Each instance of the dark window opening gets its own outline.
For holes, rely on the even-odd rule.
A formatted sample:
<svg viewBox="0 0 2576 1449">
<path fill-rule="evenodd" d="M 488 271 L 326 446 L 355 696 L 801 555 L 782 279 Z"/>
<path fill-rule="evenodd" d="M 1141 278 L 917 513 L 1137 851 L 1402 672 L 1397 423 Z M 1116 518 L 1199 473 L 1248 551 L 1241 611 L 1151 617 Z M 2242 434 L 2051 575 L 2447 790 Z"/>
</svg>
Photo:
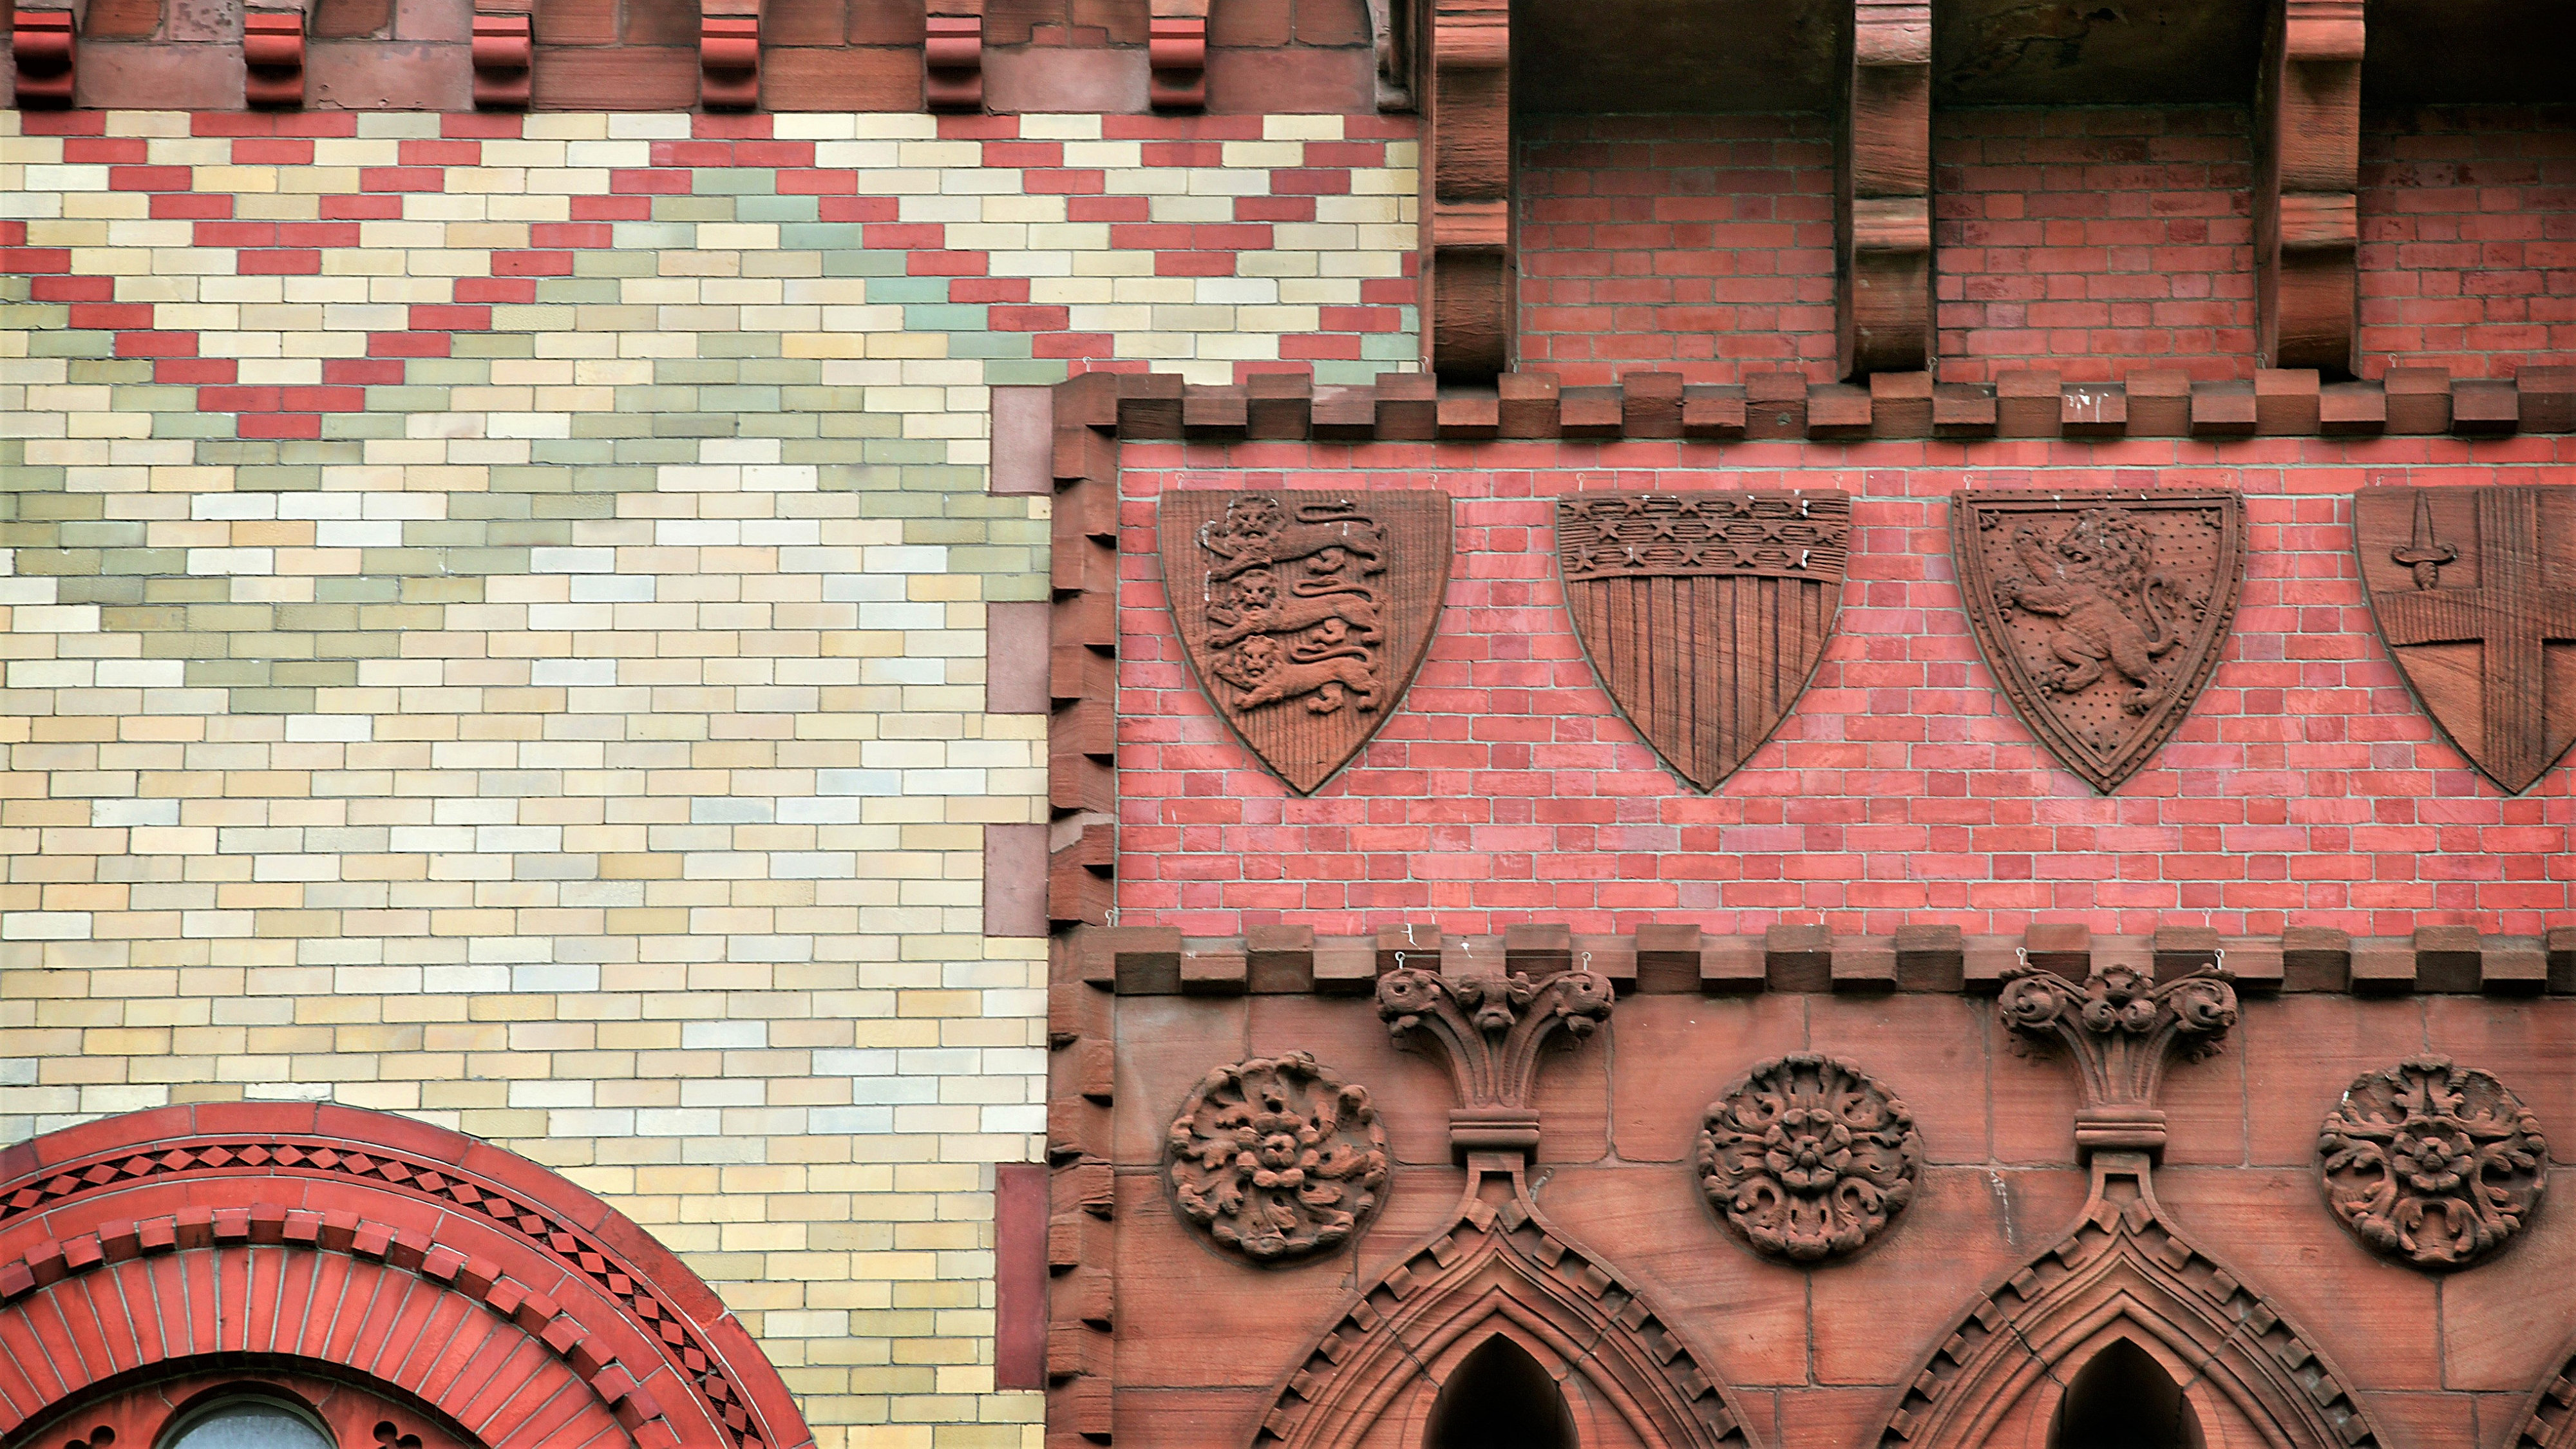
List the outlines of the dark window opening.
<svg viewBox="0 0 2576 1449">
<path fill-rule="evenodd" d="M 2121 1338 L 2095 1356 L 2076 1377 L 2058 1406 L 2048 1441 L 2050 1449 L 2203 1449 L 2203 1434 L 2181 1388 L 2152 1356 L 2129 1340 Z"/>
<path fill-rule="evenodd" d="M 1471 1352 L 1443 1386 L 1433 1406 L 1423 1449 L 1576 1449 L 1578 1442 L 1569 1408 L 1559 1388 L 1535 1359 L 1505 1336 L 1496 1335 Z"/>
</svg>

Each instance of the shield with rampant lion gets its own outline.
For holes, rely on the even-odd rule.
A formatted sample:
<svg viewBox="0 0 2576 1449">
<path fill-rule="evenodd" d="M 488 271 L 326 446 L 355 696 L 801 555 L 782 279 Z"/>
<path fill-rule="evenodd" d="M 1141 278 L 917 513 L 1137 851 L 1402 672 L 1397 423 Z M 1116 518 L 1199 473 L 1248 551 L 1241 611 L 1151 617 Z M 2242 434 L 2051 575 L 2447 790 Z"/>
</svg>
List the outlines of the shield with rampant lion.
<svg viewBox="0 0 2576 1449">
<path fill-rule="evenodd" d="M 2219 660 L 2236 605 L 2247 550 L 2243 503 L 2233 490 L 2174 489 L 2141 491 L 1967 492 L 1952 495 L 1953 548 L 1963 603 L 1994 679 L 2025 723 L 2059 761 L 2107 795 L 2144 765 L 2178 729 Z"/>
<path fill-rule="evenodd" d="M 1675 774 L 1702 791 L 1713 789 L 1747 759 L 1787 717 L 1814 672 L 1833 631 L 1848 552 L 1852 499 L 1845 492 L 1584 493 L 1558 500 L 1556 522 L 1560 570 L 1574 627 L 1606 693 Z"/>
<path fill-rule="evenodd" d="M 1429 644 L 1450 571 L 1450 501 L 1436 491 L 1262 490 L 1167 492 L 1159 506 L 1160 554 L 1176 628 L 1191 663 L 1217 712 L 1260 760 L 1300 794 L 1311 793 L 1354 756 L 1394 711 Z"/>
</svg>

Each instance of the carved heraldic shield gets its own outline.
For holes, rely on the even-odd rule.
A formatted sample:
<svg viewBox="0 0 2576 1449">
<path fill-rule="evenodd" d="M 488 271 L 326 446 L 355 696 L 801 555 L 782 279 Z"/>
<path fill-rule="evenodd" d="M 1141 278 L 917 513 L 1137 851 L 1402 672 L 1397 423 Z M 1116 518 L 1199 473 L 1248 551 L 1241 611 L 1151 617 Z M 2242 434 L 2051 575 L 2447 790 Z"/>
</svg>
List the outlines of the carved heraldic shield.
<svg viewBox="0 0 2576 1449">
<path fill-rule="evenodd" d="M 2361 571 L 2378 627 L 2402 675 L 2445 734 L 2477 768 L 2511 793 L 2527 790 L 2576 742 L 2576 486 L 2466 486 L 2446 488 L 2364 488 L 2355 495 L 2355 531 Z"/>
<path fill-rule="evenodd" d="M 1175 623 L 1186 653 L 1217 712 L 1261 761 L 1301 794 L 1310 793 L 1357 753 L 1395 708 L 1428 647 L 1450 568 L 1450 503 L 1435 491 L 1365 492 L 1259 490 L 1166 493 L 1160 504 L 1160 551 Z"/>
<path fill-rule="evenodd" d="M 1701 492 L 1680 494 L 1588 493 L 1558 501 L 1558 556 L 1573 625 L 1607 694 L 1674 772 L 1698 789 L 1711 790 L 1739 767 L 1786 718 L 1815 670 L 1834 627 L 1849 544 L 1851 498 L 1841 492 Z"/>
<path fill-rule="evenodd" d="M 2182 723 L 2219 659 L 2236 605 L 2247 551 L 2243 503 L 2234 490 L 2174 489 L 2145 491 L 1969 492 L 1952 498 L 1953 545 L 1963 602 L 1990 671 L 2025 723 L 2058 760 L 2106 794 L 2147 762 Z"/>
</svg>

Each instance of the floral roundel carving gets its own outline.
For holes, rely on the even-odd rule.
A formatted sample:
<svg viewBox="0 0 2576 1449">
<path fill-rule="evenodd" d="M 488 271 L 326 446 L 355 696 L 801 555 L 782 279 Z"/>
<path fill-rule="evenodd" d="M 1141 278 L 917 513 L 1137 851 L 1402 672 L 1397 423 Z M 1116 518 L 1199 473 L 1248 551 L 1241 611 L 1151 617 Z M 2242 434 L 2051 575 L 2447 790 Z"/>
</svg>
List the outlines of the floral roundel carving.
<svg viewBox="0 0 2576 1449">
<path fill-rule="evenodd" d="M 1260 1262 L 1288 1261 L 1326 1251 L 1349 1239 L 1377 1209 L 1389 1169 L 1384 1133 L 1366 1088 L 1342 1082 L 1304 1052 L 1216 1067 L 1200 1082 L 1171 1124 L 1167 1141 L 1167 1177 L 1181 1215 L 1208 1231 L 1218 1243 Z"/>
<path fill-rule="evenodd" d="M 2547 1149 L 2535 1116 L 2495 1076 L 2429 1055 L 2357 1078 L 2321 1125 L 2321 1172 L 2329 1203 L 2349 1228 L 2372 1248 L 2430 1271 L 2467 1266 L 2495 1250 L 2522 1228 L 2546 1185 Z"/>
<path fill-rule="evenodd" d="M 1821 1054 L 1799 1053 L 1759 1064 L 1707 1110 L 1694 1159 L 1703 1191 L 1729 1224 L 1759 1250 L 1795 1260 L 1815 1260 L 1853 1253 L 1878 1234 L 1911 1198 L 1922 1161 L 1921 1138 L 1904 1103 L 1859 1069 Z"/>
</svg>

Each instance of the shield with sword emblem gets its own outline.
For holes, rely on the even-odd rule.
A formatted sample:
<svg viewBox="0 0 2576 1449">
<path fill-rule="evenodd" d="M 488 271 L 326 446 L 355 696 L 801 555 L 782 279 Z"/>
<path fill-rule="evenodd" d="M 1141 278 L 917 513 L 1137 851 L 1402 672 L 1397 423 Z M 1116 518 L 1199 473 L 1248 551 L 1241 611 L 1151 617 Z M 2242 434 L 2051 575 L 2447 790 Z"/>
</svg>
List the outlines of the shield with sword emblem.
<svg viewBox="0 0 2576 1449">
<path fill-rule="evenodd" d="M 1606 692 L 1673 771 L 1698 789 L 1711 790 L 1744 762 L 1788 716 L 1819 662 L 1834 626 L 1849 544 L 1851 497 L 1838 491 L 1585 494 L 1561 499 L 1556 514 L 1560 566 L 1574 627 Z"/>
<path fill-rule="evenodd" d="M 2576 742 L 2576 486 L 2480 485 L 2436 488 L 2378 487 L 2360 489 L 2355 497 L 2355 534 L 2361 571 L 2375 620 L 2400 672 L 2444 733 L 2475 766 L 2510 793 L 2526 791 Z"/>
</svg>

